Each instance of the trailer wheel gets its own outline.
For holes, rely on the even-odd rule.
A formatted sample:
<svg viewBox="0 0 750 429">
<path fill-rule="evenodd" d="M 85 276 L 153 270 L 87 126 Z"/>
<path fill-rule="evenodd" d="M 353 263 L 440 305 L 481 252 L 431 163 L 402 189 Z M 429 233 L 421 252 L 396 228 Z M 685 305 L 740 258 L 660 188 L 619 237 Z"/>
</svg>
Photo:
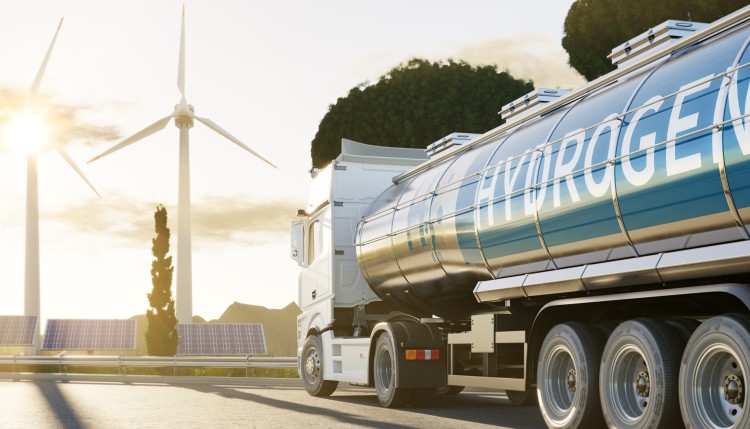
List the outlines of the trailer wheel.
<svg viewBox="0 0 750 429">
<path fill-rule="evenodd" d="M 551 428 L 594 428 L 603 426 L 603 422 L 599 396 L 598 373 L 603 341 L 599 333 L 591 326 L 577 322 L 570 322 L 557 325 L 550 330 L 543 343 L 539 355 L 537 377 L 537 393 L 541 411 L 546 424 Z"/>
<path fill-rule="evenodd" d="M 413 394 L 413 389 L 398 388 L 395 386 L 396 374 L 396 355 L 392 337 L 388 332 L 383 332 L 377 339 L 375 347 L 373 363 L 374 382 L 379 402 L 383 407 L 392 408 L 397 408 L 405 406 L 412 400 Z"/>
<path fill-rule="evenodd" d="M 305 341 L 303 346 L 302 357 L 300 364 L 299 373 L 308 394 L 319 397 L 330 396 L 336 389 L 338 385 L 337 381 L 323 380 L 322 368 L 321 364 L 322 348 L 321 341 L 319 336 L 309 336 Z"/>
<path fill-rule="evenodd" d="M 696 330 L 690 339 L 683 355 L 679 380 L 680 406 L 686 426 L 690 428 L 745 428 L 750 426 L 750 410 L 744 411 L 750 404 L 747 398 L 747 380 L 750 375 L 750 318 L 736 313 L 712 318 L 702 323 Z"/>
<path fill-rule="evenodd" d="M 611 335 L 605 346 L 602 358 L 600 378 L 601 401 L 605 419 L 610 427 L 624 428 L 671 428 L 680 427 L 681 421 L 677 408 L 677 383 L 679 363 L 683 344 L 678 334 L 667 323 L 650 319 L 635 319 L 620 324 Z"/>
</svg>

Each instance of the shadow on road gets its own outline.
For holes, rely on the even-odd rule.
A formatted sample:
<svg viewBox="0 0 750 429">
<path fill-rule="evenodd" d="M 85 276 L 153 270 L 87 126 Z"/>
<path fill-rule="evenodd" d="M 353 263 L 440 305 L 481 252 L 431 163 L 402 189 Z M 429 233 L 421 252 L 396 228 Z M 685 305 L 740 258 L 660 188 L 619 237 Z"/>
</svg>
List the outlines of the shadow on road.
<svg viewBox="0 0 750 429">
<path fill-rule="evenodd" d="M 59 383 L 52 381 L 43 381 L 34 383 L 48 403 L 51 410 L 53 410 L 55 417 L 62 427 L 69 429 L 80 429 L 85 427 L 82 423 L 79 416 L 59 389 Z"/>
<path fill-rule="evenodd" d="M 392 423 L 388 423 L 375 420 L 364 419 L 358 416 L 338 411 L 329 407 L 318 407 L 261 396 L 245 391 L 241 391 L 231 388 L 213 385 L 181 384 L 176 386 L 187 388 L 204 393 L 212 393 L 227 398 L 246 400 L 269 406 L 301 413 L 311 416 L 320 416 L 330 418 L 342 423 L 353 425 L 358 425 L 363 427 L 407 429 L 412 427 Z"/>
<path fill-rule="evenodd" d="M 546 427 L 537 406 L 519 407 L 511 404 L 503 393 L 488 391 L 472 391 L 456 395 L 437 396 L 430 407 L 409 407 L 400 409 L 400 411 L 460 421 L 459 427 L 466 424 L 482 424 L 521 429 Z M 176 386 L 192 389 L 200 392 L 217 394 L 223 397 L 250 401 L 265 405 L 313 416 L 320 416 L 334 419 L 340 423 L 375 428 L 394 428 L 398 429 L 412 427 L 396 423 L 374 420 L 383 417 L 380 413 L 381 407 L 373 391 L 343 388 L 331 396 L 320 400 L 330 401 L 332 405 L 319 407 L 272 398 L 233 388 L 214 385 L 197 385 L 185 384 Z M 346 403 L 373 408 L 371 420 L 337 410 L 336 403 Z"/>
<path fill-rule="evenodd" d="M 521 407 L 511 404 L 504 393 L 494 392 L 480 392 L 473 391 L 456 395 L 448 395 L 436 396 L 430 407 L 409 407 L 400 409 L 403 411 L 457 420 L 468 423 L 495 425 L 510 428 L 526 429 L 532 427 L 546 427 L 537 405 Z M 363 391 L 362 395 L 355 395 L 337 396 L 335 392 L 328 400 L 381 408 L 376 396 Z"/>
</svg>

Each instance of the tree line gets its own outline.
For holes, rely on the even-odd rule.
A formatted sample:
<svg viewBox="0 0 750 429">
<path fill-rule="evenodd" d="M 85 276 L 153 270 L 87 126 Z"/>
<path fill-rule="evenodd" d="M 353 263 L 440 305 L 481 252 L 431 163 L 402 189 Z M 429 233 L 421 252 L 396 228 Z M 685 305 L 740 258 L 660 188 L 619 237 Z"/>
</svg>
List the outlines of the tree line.
<svg viewBox="0 0 750 429">
<path fill-rule="evenodd" d="M 322 168 L 340 153 L 341 137 L 374 145 L 421 148 L 452 132 L 483 133 L 503 123 L 497 113 L 501 106 L 532 90 L 533 82 L 512 76 L 502 69 L 502 57 L 495 65 L 478 67 L 454 60 L 432 61 L 415 58 L 395 67 L 372 84 L 357 85 L 331 105 L 321 121 L 311 145 L 312 167 Z M 562 45 L 569 55 L 569 64 L 589 81 L 615 69 L 607 57 L 611 49 L 640 34 L 668 19 L 674 19 L 709 23 L 749 4 L 750 0 L 576 0 L 571 6 L 565 19 Z"/>
</svg>

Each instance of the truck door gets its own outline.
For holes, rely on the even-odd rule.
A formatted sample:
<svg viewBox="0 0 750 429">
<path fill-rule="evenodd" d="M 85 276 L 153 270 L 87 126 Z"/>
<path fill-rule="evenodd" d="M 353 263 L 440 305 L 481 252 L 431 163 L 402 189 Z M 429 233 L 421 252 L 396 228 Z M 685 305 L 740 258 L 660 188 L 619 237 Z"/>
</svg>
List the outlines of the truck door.
<svg viewBox="0 0 750 429">
<path fill-rule="evenodd" d="M 300 294 L 299 299 L 300 307 L 304 308 L 330 295 L 331 232 L 330 215 L 330 209 L 326 208 L 318 215 L 308 221 L 305 233 L 306 238 L 305 257 L 307 267 L 303 269 L 300 275 Z"/>
</svg>

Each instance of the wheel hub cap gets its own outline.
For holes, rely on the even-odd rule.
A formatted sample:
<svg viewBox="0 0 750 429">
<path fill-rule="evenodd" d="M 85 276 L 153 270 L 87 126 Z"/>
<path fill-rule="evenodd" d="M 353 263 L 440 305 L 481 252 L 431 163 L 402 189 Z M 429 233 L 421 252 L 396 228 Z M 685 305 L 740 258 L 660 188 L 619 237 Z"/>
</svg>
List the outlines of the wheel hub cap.
<svg viewBox="0 0 750 429">
<path fill-rule="evenodd" d="M 648 397 L 650 392 L 650 380 L 649 375 L 646 371 L 642 371 L 637 374 L 636 380 L 636 386 L 639 397 Z"/>
<path fill-rule="evenodd" d="M 571 392 L 576 392 L 576 373 L 575 369 L 570 369 L 568 372 L 567 382 L 568 390 Z"/>
<path fill-rule="evenodd" d="M 724 387 L 724 398 L 731 404 L 737 404 L 742 401 L 743 393 L 743 383 L 741 378 L 736 375 L 730 375 L 725 378 Z"/>
<path fill-rule="evenodd" d="M 319 356 L 316 350 L 312 350 L 307 356 L 305 360 L 305 365 L 304 369 L 307 376 L 306 378 L 312 382 L 313 382 L 317 379 L 319 371 Z"/>
</svg>

